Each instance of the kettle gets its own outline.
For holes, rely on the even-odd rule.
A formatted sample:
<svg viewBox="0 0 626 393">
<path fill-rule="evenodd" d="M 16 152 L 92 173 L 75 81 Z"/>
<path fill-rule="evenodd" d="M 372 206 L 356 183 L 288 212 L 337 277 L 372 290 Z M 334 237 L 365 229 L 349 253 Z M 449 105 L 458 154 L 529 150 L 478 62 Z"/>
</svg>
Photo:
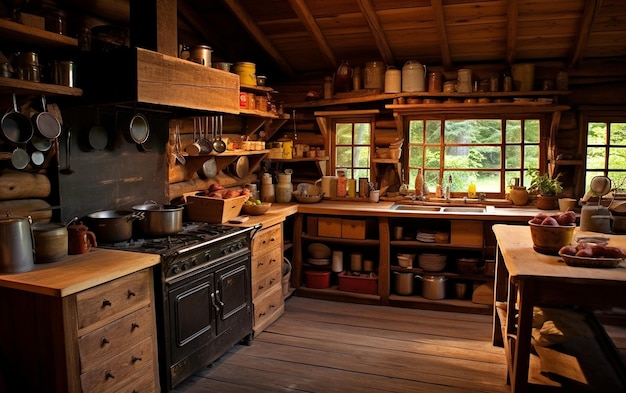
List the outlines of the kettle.
<svg viewBox="0 0 626 393">
<path fill-rule="evenodd" d="M 582 207 L 580 221 L 580 231 L 587 231 L 603 233 L 611 233 L 612 222 L 613 218 L 608 208 L 601 205 L 591 205 L 587 204 Z"/>
<path fill-rule="evenodd" d="M 0 241 L 3 245 L 3 252 L 0 253 L 0 273 L 19 273 L 29 271 L 34 268 L 34 247 L 33 235 L 31 229 L 31 219 L 23 217 L 8 217 L 0 219 Z"/>
<path fill-rule="evenodd" d="M 80 222 L 79 224 L 71 225 L 67 227 L 68 233 L 68 253 L 71 255 L 83 254 L 88 252 L 91 247 L 97 247 L 96 237 L 94 233 L 88 230 L 88 227 Z"/>
</svg>

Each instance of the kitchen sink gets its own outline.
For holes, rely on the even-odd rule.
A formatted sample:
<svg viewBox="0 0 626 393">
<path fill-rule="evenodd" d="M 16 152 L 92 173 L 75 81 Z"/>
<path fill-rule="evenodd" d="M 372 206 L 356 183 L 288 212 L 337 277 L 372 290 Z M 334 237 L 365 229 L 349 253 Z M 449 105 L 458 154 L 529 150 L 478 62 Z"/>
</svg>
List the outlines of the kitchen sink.
<svg viewBox="0 0 626 393">
<path fill-rule="evenodd" d="M 442 208 L 439 206 L 431 206 L 415 205 L 411 205 L 395 204 L 390 207 L 391 210 L 416 211 L 433 211 L 437 212 L 441 211 Z"/>
<path fill-rule="evenodd" d="M 412 205 L 402 204 L 395 204 L 390 207 L 391 210 L 408 211 L 422 211 L 431 212 L 454 213 L 483 213 L 486 211 L 484 207 L 468 206 L 450 206 L 446 207 L 436 206 Z"/>
<path fill-rule="evenodd" d="M 443 207 L 441 211 L 443 212 L 456 213 L 483 213 L 485 212 L 485 208 L 481 207 L 471 207 L 467 206 L 469 207 Z"/>
</svg>

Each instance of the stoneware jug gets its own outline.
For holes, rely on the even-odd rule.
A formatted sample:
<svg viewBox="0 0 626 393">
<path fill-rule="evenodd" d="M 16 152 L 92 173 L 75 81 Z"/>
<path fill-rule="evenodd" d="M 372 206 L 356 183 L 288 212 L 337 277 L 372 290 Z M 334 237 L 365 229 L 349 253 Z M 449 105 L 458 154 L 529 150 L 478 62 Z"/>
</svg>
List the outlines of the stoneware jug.
<svg viewBox="0 0 626 393">
<path fill-rule="evenodd" d="M 71 255 L 75 255 L 87 253 L 91 247 L 97 247 L 96 237 L 94 233 L 88 230 L 88 227 L 82 224 L 82 223 L 68 226 L 68 253 Z"/>
</svg>

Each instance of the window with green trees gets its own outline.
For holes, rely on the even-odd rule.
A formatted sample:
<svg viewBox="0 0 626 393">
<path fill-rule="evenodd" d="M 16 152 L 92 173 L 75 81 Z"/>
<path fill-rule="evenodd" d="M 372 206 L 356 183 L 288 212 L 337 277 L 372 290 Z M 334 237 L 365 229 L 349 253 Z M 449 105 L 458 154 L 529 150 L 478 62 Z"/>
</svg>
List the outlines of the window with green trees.
<svg viewBox="0 0 626 393">
<path fill-rule="evenodd" d="M 505 194 L 507 186 L 511 184 L 514 178 L 519 178 L 522 185 L 528 183 L 526 169 L 539 167 L 541 119 L 520 117 L 516 118 L 504 118 L 457 119 L 441 117 L 428 118 L 408 118 L 409 139 L 408 144 L 408 157 L 409 181 L 415 178 L 418 168 L 423 168 L 425 181 L 430 192 L 434 192 L 438 184 L 444 188 L 450 176 L 452 177 L 451 192 L 467 192 L 468 185 L 472 180 L 476 185 L 477 191 L 500 197 Z"/>
<path fill-rule="evenodd" d="M 587 134 L 586 136 L 587 148 L 585 166 L 585 180 L 586 188 L 588 188 L 592 178 L 596 176 L 607 176 L 612 180 L 614 186 L 623 190 L 626 188 L 626 121 L 623 116 L 619 117 L 600 115 L 595 115 L 592 117 L 586 117 L 585 120 Z"/>
<path fill-rule="evenodd" d="M 370 177 L 370 164 L 372 133 L 372 119 L 368 118 L 367 119 L 348 121 L 336 121 L 334 124 L 334 135 L 333 146 L 335 154 L 334 160 L 335 168 L 347 168 L 347 177 L 355 179 Z"/>
</svg>

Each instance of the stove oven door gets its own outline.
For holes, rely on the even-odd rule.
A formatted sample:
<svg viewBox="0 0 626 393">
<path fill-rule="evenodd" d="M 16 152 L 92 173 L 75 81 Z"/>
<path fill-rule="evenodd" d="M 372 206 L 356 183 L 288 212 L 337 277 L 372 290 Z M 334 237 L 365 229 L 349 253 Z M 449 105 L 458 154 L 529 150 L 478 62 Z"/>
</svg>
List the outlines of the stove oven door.
<svg viewBox="0 0 626 393">
<path fill-rule="evenodd" d="M 249 335 L 252 331 L 252 312 L 251 289 L 250 254 L 247 254 L 219 267 L 215 272 L 216 287 L 215 289 L 216 311 L 217 316 L 216 325 L 216 332 L 217 336 L 226 335 L 232 338 L 228 345 L 232 345 Z"/>
<path fill-rule="evenodd" d="M 205 271 L 200 274 L 190 274 L 188 278 L 177 282 L 169 287 L 167 296 L 169 303 L 169 336 L 170 364 L 173 370 L 177 368 L 180 361 L 189 357 L 197 351 L 206 351 L 209 344 L 216 337 L 214 311 L 212 299 L 214 291 L 214 274 L 209 271 Z M 199 353 L 192 357 L 198 357 Z M 184 369 L 184 364 L 180 364 Z"/>
</svg>

